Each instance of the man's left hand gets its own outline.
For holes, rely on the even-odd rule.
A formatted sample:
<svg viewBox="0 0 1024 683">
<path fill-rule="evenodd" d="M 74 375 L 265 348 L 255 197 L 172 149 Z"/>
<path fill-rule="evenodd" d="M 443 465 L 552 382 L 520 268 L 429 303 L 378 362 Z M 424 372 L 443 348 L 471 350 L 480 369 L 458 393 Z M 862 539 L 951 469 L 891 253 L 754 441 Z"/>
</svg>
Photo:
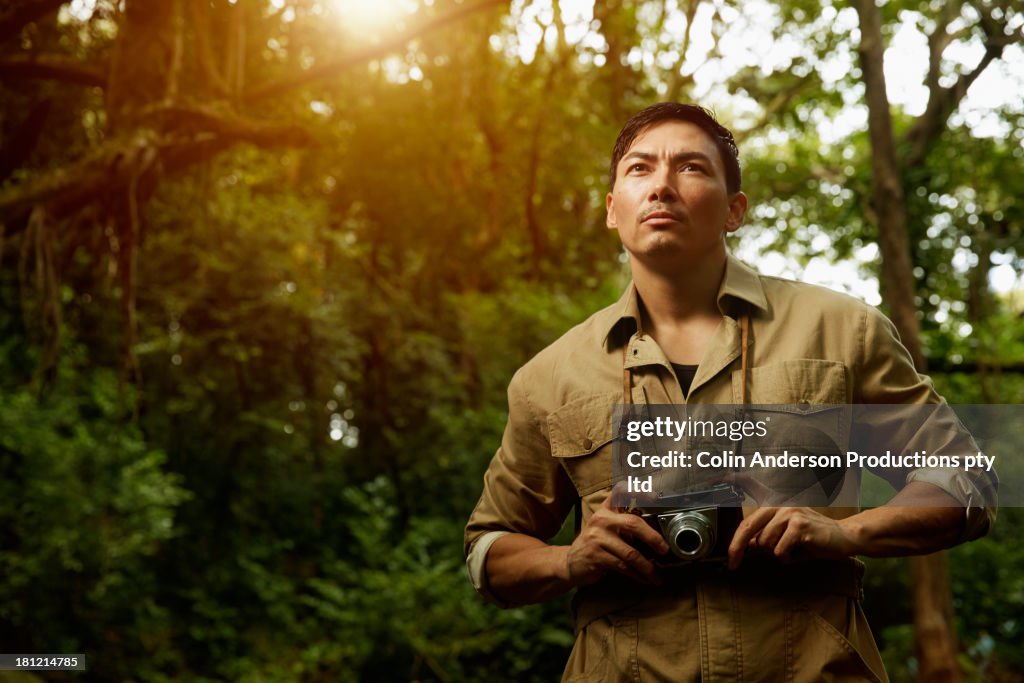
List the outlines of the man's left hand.
<svg viewBox="0 0 1024 683">
<path fill-rule="evenodd" d="M 747 550 L 757 550 L 771 554 L 783 562 L 806 559 L 837 559 L 858 554 L 858 546 L 850 529 L 840 521 L 835 520 L 809 508 L 801 507 L 762 507 L 744 519 L 738 527 L 728 550 L 728 567 L 735 570 L 741 563 Z"/>
</svg>

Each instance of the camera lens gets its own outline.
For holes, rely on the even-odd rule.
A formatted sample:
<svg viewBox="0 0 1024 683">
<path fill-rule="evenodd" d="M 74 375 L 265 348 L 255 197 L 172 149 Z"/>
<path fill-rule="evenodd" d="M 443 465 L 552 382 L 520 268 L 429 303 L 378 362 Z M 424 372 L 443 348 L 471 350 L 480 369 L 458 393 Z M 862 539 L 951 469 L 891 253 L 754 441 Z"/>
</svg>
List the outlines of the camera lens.
<svg viewBox="0 0 1024 683">
<path fill-rule="evenodd" d="M 684 553 L 691 554 L 697 552 L 700 548 L 704 540 L 696 530 L 689 528 L 683 528 L 677 532 L 674 541 L 677 548 Z"/>
<path fill-rule="evenodd" d="M 665 535 L 674 554 L 684 559 L 694 560 L 699 559 L 710 552 L 714 546 L 715 538 L 712 524 L 708 517 L 698 512 L 689 512 L 675 516 L 668 524 Z"/>
</svg>

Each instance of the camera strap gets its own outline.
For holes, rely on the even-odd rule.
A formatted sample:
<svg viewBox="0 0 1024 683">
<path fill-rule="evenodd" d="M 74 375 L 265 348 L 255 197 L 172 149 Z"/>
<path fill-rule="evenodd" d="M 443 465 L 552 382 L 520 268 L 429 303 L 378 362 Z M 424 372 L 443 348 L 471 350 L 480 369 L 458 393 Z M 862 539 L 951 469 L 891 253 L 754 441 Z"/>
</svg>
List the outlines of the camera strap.
<svg viewBox="0 0 1024 683">
<path fill-rule="evenodd" d="M 749 313 L 744 313 L 741 317 L 740 321 L 741 329 L 741 402 L 744 408 L 749 404 L 748 381 L 748 350 L 750 327 L 750 317 Z"/>
<path fill-rule="evenodd" d="M 750 314 L 746 312 L 740 317 L 741 337 L 741 406 L 739 419 L 745 422 L 747 409 L 749 402 L 748 373 L 748 349 L 750 330 Z M 742 458 L 744 449 L 745 439 L 740 439 L 736 449 L 736 453 L 738 457 Z"/>
</svg>

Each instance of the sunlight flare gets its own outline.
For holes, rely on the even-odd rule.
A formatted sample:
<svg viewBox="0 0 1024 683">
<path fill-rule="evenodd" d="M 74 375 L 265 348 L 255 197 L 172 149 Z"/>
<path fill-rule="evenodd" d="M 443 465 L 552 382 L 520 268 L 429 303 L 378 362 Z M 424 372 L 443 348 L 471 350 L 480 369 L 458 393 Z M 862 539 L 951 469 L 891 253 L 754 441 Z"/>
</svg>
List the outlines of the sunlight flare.
<svg viewBox="0 0 1024 683">
<path fill-rule="evenodd" d="M 418 9 L 419 3 L 412 0 L 330 0 L 335 15 L 343 27 L 354 32 L 377 32 L 394 25 Z"/>
</svg>

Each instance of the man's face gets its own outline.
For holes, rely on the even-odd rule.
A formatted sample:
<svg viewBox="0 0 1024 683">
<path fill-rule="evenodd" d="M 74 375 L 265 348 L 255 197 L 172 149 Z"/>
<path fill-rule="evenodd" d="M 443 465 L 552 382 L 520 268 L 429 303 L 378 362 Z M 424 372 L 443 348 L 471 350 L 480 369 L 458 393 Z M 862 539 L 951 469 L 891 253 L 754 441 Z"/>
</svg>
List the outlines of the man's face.
<svg viewBox="0 0 1024 683">
<path fill-rule="evenodd" d="M 675 266 L 698 263 L 707 258 L 725 258 L 724 234 L 738 229 L 748 204 L 743 192 L 729 193 L 726 187 L 724 163 L 711 137 L 695 124 L 682 121 L 668 121 L 652 126 L 639 135 L 618 163 L 614 190 L 606 198 L 608 228 L 618 230 L 621 241 L 633 260 L 652 265 L 659 263 Z"/>
</svg>

